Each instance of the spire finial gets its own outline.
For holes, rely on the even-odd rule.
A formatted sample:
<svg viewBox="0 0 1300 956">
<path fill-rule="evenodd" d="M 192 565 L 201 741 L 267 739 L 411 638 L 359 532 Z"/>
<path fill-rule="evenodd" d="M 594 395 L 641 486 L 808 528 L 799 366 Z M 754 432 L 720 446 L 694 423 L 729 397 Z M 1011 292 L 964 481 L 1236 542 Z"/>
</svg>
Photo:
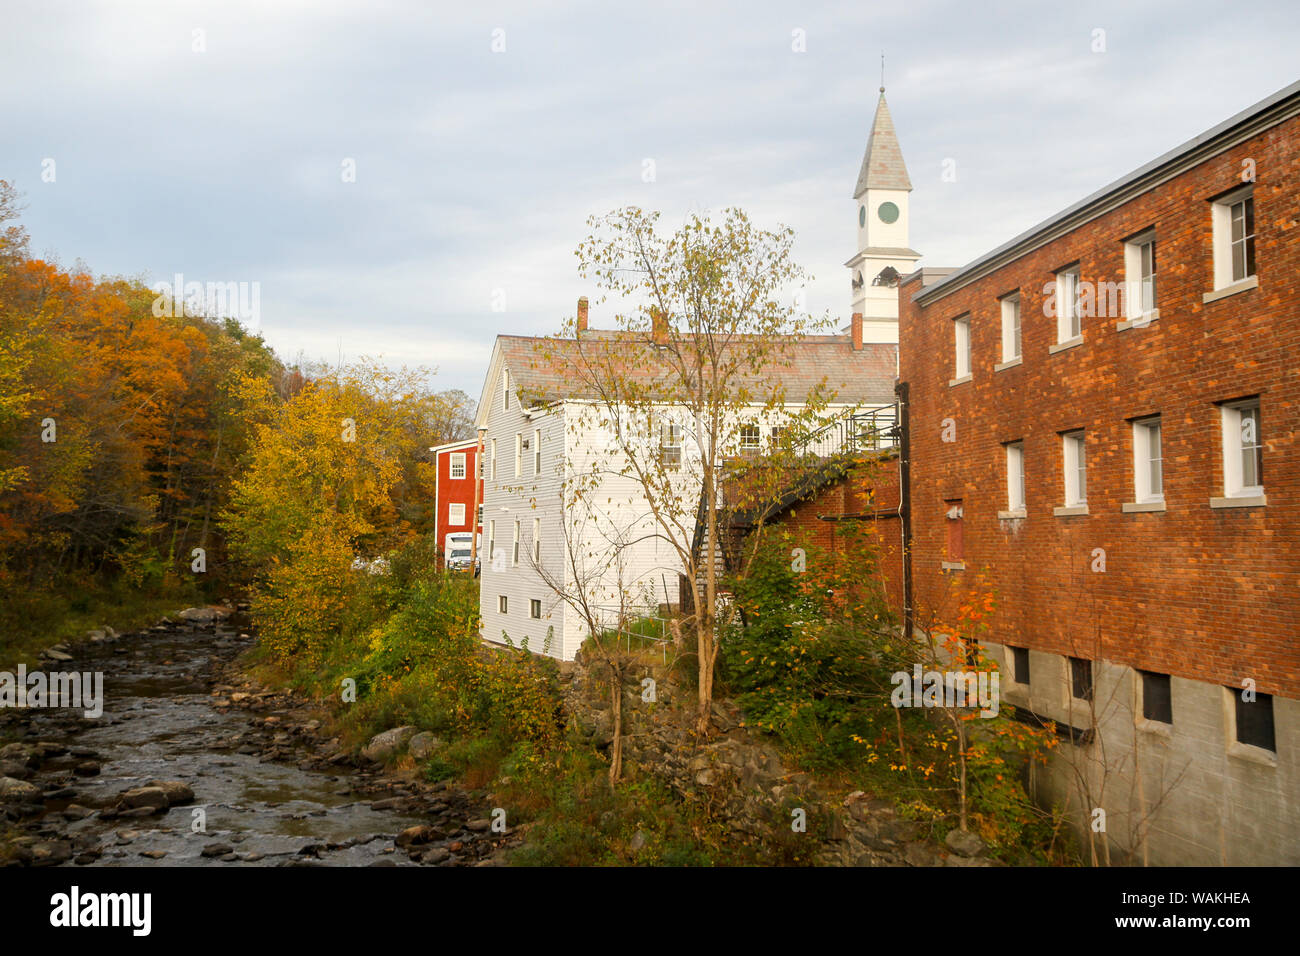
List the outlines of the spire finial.
<svg viewBox="0 0 1300 956">
<path fill-rule="evenodd" d="M 883 95 L 885 91 L 884 73 L 885 69 L 885 56 L 882 50 L 881 59 L 881 80 L 880 91 Z"/>
</svg>

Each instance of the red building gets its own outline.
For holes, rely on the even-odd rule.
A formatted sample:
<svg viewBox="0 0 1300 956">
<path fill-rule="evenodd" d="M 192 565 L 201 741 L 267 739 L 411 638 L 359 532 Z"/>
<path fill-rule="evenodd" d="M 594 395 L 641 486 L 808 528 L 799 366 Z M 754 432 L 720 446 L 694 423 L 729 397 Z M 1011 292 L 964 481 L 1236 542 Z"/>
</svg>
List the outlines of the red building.
<svg viewBox="0 0 1300 956">
<path fill-rule="evenodd" d="M 436 466 L 435 535 L 441 560 L 446 560 L 446 535 L 458 532 L 482 531 L 482 509 L 483 493 L 482 480 L 478 470 L 478 439 L 443 444 L 430 449 Z"/>
<path fill-rule="evenodd" d="M 1270 97 L 932 284 L 915 274 L 900 286 L 900 381 L 909 401 L 911 568 L 917 626 L 964 589 L 988 587 L 997 597 L 988 643 L 1002 659 L 1004 705 L 1081 730 L 1042 787 L 1083 816 L 1104 808 L 1110 842 L 1152 863 L 1300 864 L 1300 374 L 1300 82 Z"/>
</svg>

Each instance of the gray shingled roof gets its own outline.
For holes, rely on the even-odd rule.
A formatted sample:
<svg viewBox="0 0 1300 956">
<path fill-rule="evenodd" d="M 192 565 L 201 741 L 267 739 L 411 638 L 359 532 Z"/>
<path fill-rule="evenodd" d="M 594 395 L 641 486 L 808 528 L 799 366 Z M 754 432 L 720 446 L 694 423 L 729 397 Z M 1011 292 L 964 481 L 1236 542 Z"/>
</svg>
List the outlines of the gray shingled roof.
<svg viewBox="0 0 1300 956">
<path fill-rule="evenodd" d="M 882 88 L 856 187 L 853 196 L 857 199 L 867 188 L 906 190 L 910 191 L 912 188 L 895 130 Z"/>
<path fill-rule="evenodd" d="M 786 349 L 783 364 L 770 363 L 754 381 L 781 382 L 794 402 L 811 393 L 824 379 L 826 387 L 834 390 L 837 403 L 886 404 L 893 403 L 897 364 L 897 346 L 890 344 L 865 344 L 861 350 L 854 350 L 849 335 L 808 335 L 794 340 Z M 589 397 L 581 385 L 565 372 L 565 365 L 578 360 L 576 340 L 502 335 L 497 337 L 503 361 L 510 371 L 512 382 L 527 404 L 543 404 L 561 399 Z M 582 333 L 583 349 L 612 349 L 627 337 L 620 333 L 592 330 Z M 650 381 L 663 374 L 660 368 L 646 367 L 638 370 Z M 622 345 L 633 354 L 648 354 L 643 345 Z M 541 349 L 556 353 L 561 350 L 568 353 L 549 362 Z"/>
</svg>

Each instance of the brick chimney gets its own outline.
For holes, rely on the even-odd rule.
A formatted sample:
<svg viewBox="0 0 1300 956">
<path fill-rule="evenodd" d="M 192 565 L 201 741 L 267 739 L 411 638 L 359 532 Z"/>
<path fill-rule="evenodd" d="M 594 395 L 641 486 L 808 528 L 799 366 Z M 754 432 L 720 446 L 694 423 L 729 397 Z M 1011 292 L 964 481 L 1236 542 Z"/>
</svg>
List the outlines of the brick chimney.
<svg viewBox="0 0 1300 956">
<path fill-rule="evenodd" d="M 852 346 L 853 350 L 863 350 L 863 315 L 859 312 L 854 312 L 851 318 L 851 332 Z"/>
<path fill-rule="evenodd" d="M 669 333 L 668 320 L 666 315 L 656 306 L 651 306 L 652 330 L 652 334 L 653 340 L 656 345 L 665 345 L 668 343 Z"/>
<path fill-rule="evenodd" d="M 587 296 L 583 296 L 578 299 L 577 310 L 576 331 L 580 333 L 588 330 L 588 309 L 589 305 Z"/>
</svg>

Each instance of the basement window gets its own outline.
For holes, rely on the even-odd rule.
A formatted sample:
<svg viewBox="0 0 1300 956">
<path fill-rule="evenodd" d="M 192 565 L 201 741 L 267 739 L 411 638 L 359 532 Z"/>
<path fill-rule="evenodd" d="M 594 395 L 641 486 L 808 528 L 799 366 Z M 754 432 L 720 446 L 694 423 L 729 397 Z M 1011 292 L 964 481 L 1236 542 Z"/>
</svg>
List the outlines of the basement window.
<svg viewBox="0 0 1300 956">
<path fill-rule="evenodd" d="M 1030 682 L 1030 675 L 1029 652 L 1027 648 L 1017 647 L 1010 647 L 1012 667 L 1012 679 L 1014 683 L 1028 686 Z"/>
<path fill-rule="evenodd" d="M 1076 699 L 1091 701 L 1093 696 L 1092 661 L 1070 657 L 1071 687 L 1072 696 Z"/>
<path fill-rule="evenodd" d="M 1233 688 L 1228 688 L 1232 693 L 1235 709 L 1236 739 L 1238 743 L 1256 747 L 1272 752 L 1276 752 L 1273 700 L 1271 694 L 1255 693 L 1255 699 L 1251 701 L 1243 700 L 1243 691 Z"/>
<path fill-rule="evenodd" d="M 1145 671 L 1140 671 L 1142 682 L 1142 709 L 1144 719 L 1172 725 L 1171 681 L 1169 675 Z"/>
</svg>

